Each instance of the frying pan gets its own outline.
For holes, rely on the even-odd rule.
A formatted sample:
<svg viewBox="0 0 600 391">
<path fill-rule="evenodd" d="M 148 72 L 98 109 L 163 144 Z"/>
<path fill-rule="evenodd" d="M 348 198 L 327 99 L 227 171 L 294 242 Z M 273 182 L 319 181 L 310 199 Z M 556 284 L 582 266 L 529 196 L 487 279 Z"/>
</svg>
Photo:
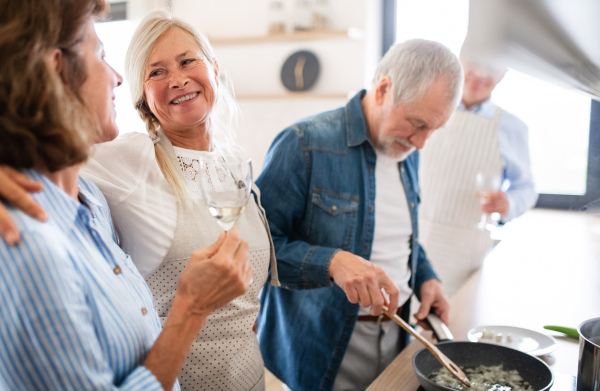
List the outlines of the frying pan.
<svg viewBox="0 0 600 391">
<path fill-rule="evenodd" d="M 441 322 L 439 318 L 430 316 L 428 319 L 432 325 L 432 329 L 438 341 L 444 341 L 436 345 L 441 351 L 461 367 L 476 367 L 480 365 L 489 366 L 503 364 L 503 370 L 517 370 L 522 378 L 526 381 L 537 391 L 549 391 L 554 382 L 553 374 L 548 365 L 538 358 L 515 349 L 503 346 L 479 342 L 454 342 L 448 330 L 440 327 Z M 413 366 L 420 384 L 427 391 L 454 391 L 451 388 L 439 385 L 428 378 L 430 374 L 443 367 L 439 362 L 426 348 L 416 353 L 413 357 Z"/>
</svg>

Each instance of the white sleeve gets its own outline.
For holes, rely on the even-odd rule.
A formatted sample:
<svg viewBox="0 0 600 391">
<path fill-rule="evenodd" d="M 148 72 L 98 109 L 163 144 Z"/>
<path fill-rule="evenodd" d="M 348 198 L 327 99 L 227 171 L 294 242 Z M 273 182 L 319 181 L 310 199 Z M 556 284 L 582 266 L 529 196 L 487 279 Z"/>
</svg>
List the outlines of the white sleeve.
<svg viewBox="0 0 600 391">
<path fill-rule="evenodd" d="M 128 133 L 111 142 L 96 145 L 91 157 L 81 170 L 81 176 L 94 182 L 103 193 L 109 206 L 122 249 L 131 256 L 142 276 L 146 277 L 160 265 L 171 246 L 177 221 L 177 203 L 156 161 L 153 144 L 146 133 Z"/>
<path fill-rule="evenodd" d="M 533 179 L 531 169 L 531 162 L 530 158 L 528 136 L 529 134 L 527 125 L 515 116 L 503 110 L 498 136 L 498 139 L 504 167 L 504 177 L 508 180 L 510 184 L 506 192 L 509 203 L 509 212 L 503 217 L 503 221 L 507 222 L 521 215 L 534 206 L 538 198 Z"/>
</svg>

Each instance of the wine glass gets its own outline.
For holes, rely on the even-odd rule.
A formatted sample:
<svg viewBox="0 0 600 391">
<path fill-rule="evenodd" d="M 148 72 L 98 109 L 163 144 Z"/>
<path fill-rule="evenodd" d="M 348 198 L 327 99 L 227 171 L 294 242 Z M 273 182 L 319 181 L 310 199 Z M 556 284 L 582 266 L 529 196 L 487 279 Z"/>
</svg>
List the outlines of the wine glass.
<svg viewBox="0 0 600 391">
<path fill-rule="evenodd" d="M 476 196 L 479 198 L 480 204 L 484 204 L 487 200 L 488 194 L 493 191 L 500 190 L 502 180 L 498 174 L 492 174 L 481 172 L 477 172 L 476 177 Z M 491 231 L 495 229 L 497 221 L 499 221 L 500 217 L 498 213 L 487 214 L 482 212 L 477 227 L 480 230 L 486 230 Z"/>
<path fill-rule="evenodd" d="M 253 180 L 251 159 L 228 155 L 216 155 L 214 156 L 203 157 L 199 160 L 200 170 L 203 174 L 200 184 L 200 190 L 203 198 L 212 216 L 216 218 L 217 223 L 228 233 L 245 209 L 248 200 L 250 196 Z"/>
</svg>

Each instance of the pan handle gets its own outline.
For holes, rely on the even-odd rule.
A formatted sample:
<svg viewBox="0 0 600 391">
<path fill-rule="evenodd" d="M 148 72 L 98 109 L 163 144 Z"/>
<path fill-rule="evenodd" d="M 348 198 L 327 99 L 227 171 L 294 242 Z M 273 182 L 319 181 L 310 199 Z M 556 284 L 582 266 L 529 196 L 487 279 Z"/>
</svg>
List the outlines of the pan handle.
<svg viewBox="0 0 600 391">
<path fill-rule="evenodd" d="M 447 326 L 436 314 L 430 313 L 426 319 L 430 326 L 432 330 L 434 335 L 439 342 L 449 341 L 453 341 L 454 338 L 451 332 Z"/>
</svg>

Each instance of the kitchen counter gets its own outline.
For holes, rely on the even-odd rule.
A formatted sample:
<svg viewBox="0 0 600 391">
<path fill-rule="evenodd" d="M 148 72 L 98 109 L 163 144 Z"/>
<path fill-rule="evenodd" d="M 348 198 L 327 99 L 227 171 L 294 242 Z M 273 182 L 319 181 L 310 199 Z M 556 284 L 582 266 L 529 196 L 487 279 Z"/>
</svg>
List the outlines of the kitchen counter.
<svg viewBox="0 0 600 391">
<path fill-rule="evenodd" d="M 467 340 L 467 333 L 470 328 L 479 326 L 502 325 L 526 328 L 552 335 L 556 338 L 556 349 L 548 355 L 539 357 L 548 364 L 561 384 L 569 384 L 577 373 L 578 357 L 578 341 L 543 329 L 544 325 L 562 325 L 576 328 L 585 320 L 600 316 L 600 227 L 600 216 L 578 212 L 534 209 L 501 229 L 502 240 L 488 256 L 481 270 L 472 276 L 451 300 L 450 328 L 456 340 Z M 424 347 L 417 341 L 413 341 L 371 385 L 367 391 L 418 390 L 419 384 L 412 367 L 412 355 Z M 573 389 L 565 386 L 564 390 Z"/>
</svg>

